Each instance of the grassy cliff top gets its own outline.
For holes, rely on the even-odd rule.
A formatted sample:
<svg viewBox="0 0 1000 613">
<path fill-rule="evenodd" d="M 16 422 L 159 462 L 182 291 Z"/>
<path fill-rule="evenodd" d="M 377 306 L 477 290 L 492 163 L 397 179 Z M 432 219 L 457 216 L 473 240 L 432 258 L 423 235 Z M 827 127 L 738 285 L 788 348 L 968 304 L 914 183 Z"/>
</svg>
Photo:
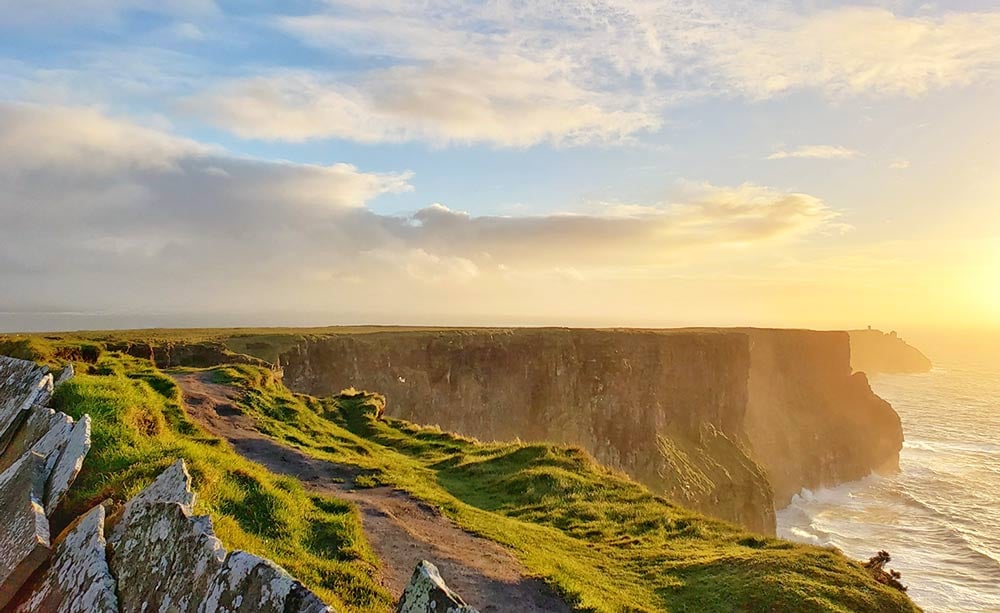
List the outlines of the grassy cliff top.
<svg viewBox="0 0 1000 613">
<path fill-rule="evenodd" d="M 237 391 L 241 410 L 265 433 L 308 454 L 362 471 L 356 485 L 388 485 L 405 491 L 440 510 L 462 528 L 505 546 L 530 572 L 544 580 L 580 611 L 917 611 L 906 595 L 875 582 L 860 564 L 834 551 L 756 535 L 672 504 L 625 477 L 601 467 L 579 449 L 540 444 L 486 443 L 380 416 L 381 396 L 361 391 L 320 399 L 291 393 L 269 368 L 251 364 L 220 364 L 200 372 Z M 0 352 L 52 363 L 77 358 L 78 376 L 57 391 L 56 406 L 75 416 L 89 412 L 93 418 L 93 448 L 66 506 L 64 520 L 109 497 L 126 499 L 178 456 L 188 460 L 199 496 L 198 511 L 212 515 L 219 536 L 228 547 L 244 549 L 275 560 L 340 610 L 387 611 L 393 599 L 377 581 L 378 561 L 367 542 L 356 509 L 339 499 L 309 494 L 296 479 L 278 476 L 238 455 L 228 443 L 203 431 L 186 413 L 179 389 L 170 374 L 149 361 L 106 349 L 115 343 L 214 342 L 248 339 L 283 341 L 289 336 L 332 333 L 323 329 L 165 331 L 158 338 L 143 331 L 0 337 Z M 349 332 L 385 330 L 338 328 Z"/>
</svg>

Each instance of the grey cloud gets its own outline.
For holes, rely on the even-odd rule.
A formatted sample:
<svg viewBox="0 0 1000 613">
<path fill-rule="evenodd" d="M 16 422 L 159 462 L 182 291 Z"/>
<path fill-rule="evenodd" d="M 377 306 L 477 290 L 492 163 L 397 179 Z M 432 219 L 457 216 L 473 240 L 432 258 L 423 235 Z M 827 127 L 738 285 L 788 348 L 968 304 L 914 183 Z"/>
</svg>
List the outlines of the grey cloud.
<svg viewBox="0 0 1000 613">
<path fill-rule="evenodd" d="M 588 271 L 600 267 L 641 268 L 726 244 L 758 243 L 807 233 L 828 224 L 836 214 L 818 198 L 748 184 L 733 188 L 693 185 L 683 200 L 652 205 L 604 205 L 591 214 L 525 217 L 473 216 L 435 204 L 407 216 L 376 215 L 365 205 L 377 196 L 409 189 L 408 173 L 370 174 L 347 164 L 316 166 L 249 159 L 83 109 L 0 104 L 0 287 L 0 310 L 16 304 L 56 304 L 66 309 L 151 308 L 274 308 L 289 301 L 320 307 L 375 291 L 397 297 L 424 284 L 454 288 L 455 284 L 490 284 L 495 278 L 553 273 L 569 279 L 584 278 Z"/>
</svg>

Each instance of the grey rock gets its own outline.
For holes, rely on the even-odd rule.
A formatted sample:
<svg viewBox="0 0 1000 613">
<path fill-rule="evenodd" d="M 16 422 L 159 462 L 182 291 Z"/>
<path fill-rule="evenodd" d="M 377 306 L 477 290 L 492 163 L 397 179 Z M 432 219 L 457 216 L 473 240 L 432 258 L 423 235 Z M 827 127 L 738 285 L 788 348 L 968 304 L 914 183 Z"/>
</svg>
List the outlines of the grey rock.
<svg viewBox="0 0 1000 613">
<path fill-rule="evenodd" d="M 50 542 L 49 525 L 41 502 L 45 479 L 45 458 L 30 451 L 0 474 L 0 610 L 3 610 L 29 577 L 44 561 L 50 553 Z"/>
<path fill-rule="evenodd" d="M 435 565 L 425 560 L 418 564 L 397 606 L 396 613 L 478 613 L 476 609 L 467 605 L 460 596 L 447 587 Z"/>
<path fill-rule="evenodd" d="M 105 510 L 101 505 L 92 509 L 64 531 L 56 543 L 52 563 L 34 584 L 30 593 L 16 610 L 19 613 L 49 612 L 54 613 L 118 613 L 118 603 L 115 591 L 116 584 L 107 563 L 104 533 Z"/>
<path fill-rule="evenodd" d="M 45 500 L 45 511 L 47 515 L 51 515 L 57 507 L 80 471 L 85 457 L 89 451 L 91 444 L 90 434 L 91 428 L 91 420 L 89 415 L 84 415 L 82 419 L 74 425 L 55 463 L 48 481 Z"/>
<path fill-rule="evenodd" d="M 28 361 L 16 359 L 0 355 L 0 453 L 4 450 L 34 404 L 46 404 L 51 396 L 52 384 L 51 375 L 47 374 L 47 368 Z"/>
<path fill-rule="evenodd" d="M 154 502 L 135 504 L 124 521 L 120 521 L 116 528 L 121 528 L 119 537 L 110 539 L 110 568 L 118 582 L 118 594 L 121 610 L 151 613 L 196 613 L 225 559 L 225 549 L 217 538 L 200 529 L 205 525 L 203 521 L 192 521 L 188 509 L 176 502 Z"/>
<path fill-rule="evenodd" d="M 114 521 L 109 537 L 109 542 L 114 542 L 121 536 L 121 532 L 135 509 L 152 502 L 173 502 L 181 505 L 189 515 L 193 512 L 195 495 L 191 488 L 191 479 L 183 459 L 178 459 L 158 476 L 154 481 L 137 495 L 127 502 L 119 515 Z"/>
<path fill-rule="evenodd" d="M 71 418 L 65 414 L 37 404 L 29 409 L 26 419 L 18 431 L 11 439 L 6 449 L 0 456 L 0 471 L 5 470 L 22 456 L 30 450 L 45 456 L 59 451 L 66 442 L 72 430 L 73 422 Z"/>
<path fill-rule="evenodd" d="M 73 378 L 75 375 L 75 371 L 72 363 L 68 363 L 60 373 L 56 379 L 54 380 L 53 387 L 56 388 Z"/>
<path fill-rule="evenodd" d="M 229 554 L 223 567 L 215 578 L 205 600 L 199 609 L 199 613 L 332 613 L 332 609 L 280 567 L 267 560 L 246 552 L 237 551 Z"/>
</svg>

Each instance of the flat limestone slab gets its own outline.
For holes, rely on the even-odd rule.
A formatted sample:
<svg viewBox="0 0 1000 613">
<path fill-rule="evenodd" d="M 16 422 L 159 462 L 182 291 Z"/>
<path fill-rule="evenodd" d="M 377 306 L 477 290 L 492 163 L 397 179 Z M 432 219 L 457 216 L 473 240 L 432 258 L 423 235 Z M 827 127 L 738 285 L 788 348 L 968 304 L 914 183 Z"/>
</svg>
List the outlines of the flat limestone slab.
<svg viewBox="0 0 1000 613">
<path fill-rule="evenodd" d="M 3 610 L 29 577 L 44 561 L 50 553 L 50 542 L 49 525 L 41 501 L 45 478 L 45 458 L 29 451 L 0 475 L 0 610 Z"/>
<path fill-rule="evenodd" d="M 117 579 L 120 604 L 122 611 L 143 611 L 147 613 L 195 613 L 203 600 L 215 575 L 223 565 L 226 550 L 215 536 L 204 530 L 205 522 L 193 521 L 183 506 L 175 502 L 151 502 L 134 507 L 122 529 L 120 537 L 111 541 L 110 569 Z"/>
<path fill-rule="evenodd" d="M 81 420 L 74 424 L 65 442 L 49 477 L 45 498 L 45 511 L 47 515 L 52 515 L 80 471 L 84 460 L 91 446 L 91 420 L 89 415 L 84 415 Z"/>
<path fill-rule="evenodd" d="M 222 568 L 217 575 L 202 606 L 198 608 L 199 613 L 331 613 L 332 609 L 280 567 L 267 560 L 243 551 L 235 551 L 228 555 Z"/>
<path fill-rule="evenodd" d="M 54 613 L 118 613 L 118 605 L 115 589 L 115 580 L 111 574 L 106 557 L 106 542 L 104 536 L 105 511 L 103 506 L 97 506 L 81 517 L 62 534 L 56 544 L 52 562 L 43 575 L 35 582 L 31 592 L 16 610 L 17 613 L 49 612 Z"/>
<path fill-rule="evenodd" d="M 53 386 L 52 378 L 46 367 L 36 365 L 36 363 L 0 355 L 0 453 L 4 450 L 30 409 L 35 404 L 46 404 L 51 397 Z"/>
</svg>

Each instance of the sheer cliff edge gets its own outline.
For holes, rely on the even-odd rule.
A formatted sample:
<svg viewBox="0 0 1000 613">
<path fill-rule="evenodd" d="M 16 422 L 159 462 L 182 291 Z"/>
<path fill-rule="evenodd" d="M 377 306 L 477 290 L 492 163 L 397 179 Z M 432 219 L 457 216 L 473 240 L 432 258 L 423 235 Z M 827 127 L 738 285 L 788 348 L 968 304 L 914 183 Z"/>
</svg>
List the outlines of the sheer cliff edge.
<svg viewBox="0 0 1000 613">
<path fill-rule="evenodd" d="M 903 436 L 899 419 L 889 404 L 872 393 L 865 374 L 852 370 L 849 333 L 756 329 L 604 330 L 536 329 L 391 330 L 309 335 L 280 354 L 286 384 L 296 391 L 322 396 L 351 387 L 380 391 L 388 398 L 387 414 L 486 440 L 547 441 L 581 446 L 607 466 L 618 469 L 674 501 L 766 534 L 775 532 L 775 508 L 783 507 L 800 489 L 829 486 L 897 468 Z"/>
</svg>

